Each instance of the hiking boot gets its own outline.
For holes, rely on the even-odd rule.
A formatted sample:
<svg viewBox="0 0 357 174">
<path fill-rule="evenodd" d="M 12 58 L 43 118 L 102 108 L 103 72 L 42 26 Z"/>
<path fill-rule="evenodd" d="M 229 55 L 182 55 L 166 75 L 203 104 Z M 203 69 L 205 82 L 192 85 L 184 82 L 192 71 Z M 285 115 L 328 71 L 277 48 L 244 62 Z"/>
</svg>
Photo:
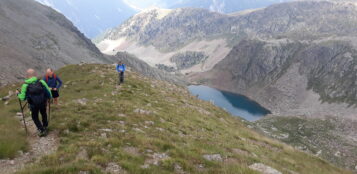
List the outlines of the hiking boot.
<svg viewBox="0 0 357 174">
<path fill-rule="evenodd" d="M 44 132 L 40 130 L 39 130 L 37 134 L 39 137 L 44 137 Z"/>
<path fill-rule="evenodd" d="M 48 135 L 48 130 L 44 130 L 43 132 L 45 137 L 46 136 Z"/>
<path fill-rule="evenodd" d="M 48 127 L 44 127 L 44 133 L 45 131 L 47 135 L 49 131 Z"/>
<path fill-rule="evenodd" d="M 43 131 L 39 130 L 38 135 L 40 137 L 45 137 L 47 135 L 47 131 L 45 130 L 41 130 Z"/>
</svg>

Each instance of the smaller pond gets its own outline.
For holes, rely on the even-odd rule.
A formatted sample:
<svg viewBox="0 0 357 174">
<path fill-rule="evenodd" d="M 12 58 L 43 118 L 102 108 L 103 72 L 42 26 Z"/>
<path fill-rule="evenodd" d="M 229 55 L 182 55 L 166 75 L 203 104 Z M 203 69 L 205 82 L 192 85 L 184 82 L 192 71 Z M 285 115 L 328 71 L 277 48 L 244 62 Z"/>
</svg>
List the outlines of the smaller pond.
<svg viewBox="0 0 357 174">
<path fill-rule="evenodd" d="M 211 101 L 216 105 L 226 110 L 232 114 L 232 115 L 241 117 L 249 121 L 255 121 L 270 113 L 270 111 L 264 108 L 256 102 L 251 100 L 245 96 L 222 91 L 212 88 L 205 86 L 201 85 L 199 86 L 189 86 L 188 88 L 192 95 L 197 96 L 202 100 Z"/>
</svg>

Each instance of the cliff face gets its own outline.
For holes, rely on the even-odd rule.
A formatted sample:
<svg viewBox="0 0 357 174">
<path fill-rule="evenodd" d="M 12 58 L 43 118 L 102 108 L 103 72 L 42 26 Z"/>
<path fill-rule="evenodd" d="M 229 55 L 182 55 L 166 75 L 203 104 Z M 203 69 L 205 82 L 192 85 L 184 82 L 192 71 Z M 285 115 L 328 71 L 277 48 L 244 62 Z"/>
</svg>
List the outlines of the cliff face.
<svg viewBox="0 0 357 174">
<path fill-rule="evenodd" d="M 62 15 L 55 11 L 32 0 L 2 0 L 0 3 L 0 58 L 0 85 L 2 85 L 21 79 L 26 68 L 34 68 L 42 72 L 46 67 L 58 68 L 64 65 L 85 62 L 99 62 L 97 63 L 107 62 L 105 58 L 92 42 L 88 39 Z"/>
</svg>

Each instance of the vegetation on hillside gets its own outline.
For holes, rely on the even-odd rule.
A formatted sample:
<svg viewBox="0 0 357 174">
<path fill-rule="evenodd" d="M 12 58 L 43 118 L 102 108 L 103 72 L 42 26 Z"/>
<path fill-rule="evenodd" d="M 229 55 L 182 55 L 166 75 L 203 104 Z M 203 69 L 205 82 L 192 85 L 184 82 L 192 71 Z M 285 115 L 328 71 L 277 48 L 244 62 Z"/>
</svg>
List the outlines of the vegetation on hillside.
<svg viewBox="0 0 357 174">
<path fill-rule="evenodd" d="M 14 99 L 9 101 L 0 99 L 0 159 L 9 158 L 13 158 L 18 155 L 19 151 L 23 151 L 27 150 L 26 135 L 24 129 L 20 129 L 22 126 L 20 121 L 15 117 L 17 112 L 19 112 L 19 107 L 18 100 Z M 0 97 L 8 96 L 9 91 L 14 91 L 15 86 L 8 86 L 6 87 L 2 87 L 0 91 Z"/>
<path fill-rule="evenodd" d="M 339 166 L 353 170 L 356 170 L 357 157 L 357 147 L 356 136 L 354 132 L 357 125 L 357 121 L 342 119 L 335 117 L 317 118 L 295 117 L 283 117 L 274 116 L 270 117 L 267 117 L 254 123 L 258 130 L 262 131 L 269 136 L 280 140 L 297 148 L 310 153 L 327 160 Z"/>
<path fill-rule="evenodd" d="M 204 52 L 200 52 L 189 51 L 182 53 L 178 53 L 174 55 L 170 58 L 171 62 L 174 62 L 176 65 L 178 70 L 180 70 L 190 68 L 205 61 L 208 57 Z"/>
<path fill-rule="evenodd" d="M 61 69 L 58 73 L 65 82 L 62 91 L 61 106 L 54 108 L 52 115 L 52 122 L 50 129 L 59 133 L 60 144 L 56 153 L 44 157 L 19 173 L 25 174 L 32 173 L 56 173 L 60 174 L 69 173 L 109 173 L 114 170 L 126 173 L 237 173 L 252 174 L 257 172 L 248 167 L 253 164 L 262 163 L 285 173 L 302 173 L 307 174 L 326 173 L 350 173 L 331 165 L 325 161 L 296 150 L 291 147 L 265 137 L 246 127 L 244 123 L 208 102 L 202 101 L 191 95 L 185 88 L 170 84 L 166 82 L 149 79 L 132 72 L 127 73 L 127 82 L 121 86 L 116 86 L 118 76 L 111 65 L 72 65 Z M 15 103 L 11 102 L 6 108 L 15 107 Z M 2 136 L 5 129 L 0 129 Z"/>
</svg>

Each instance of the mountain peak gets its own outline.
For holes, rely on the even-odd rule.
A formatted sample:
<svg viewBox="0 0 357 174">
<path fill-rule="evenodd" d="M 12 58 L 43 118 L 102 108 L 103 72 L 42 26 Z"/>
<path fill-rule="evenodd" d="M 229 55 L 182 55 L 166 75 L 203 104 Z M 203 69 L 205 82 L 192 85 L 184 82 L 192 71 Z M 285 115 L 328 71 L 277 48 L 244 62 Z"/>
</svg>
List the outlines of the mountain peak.
<svg viewBox="0 0 357 174">
<path fill-rule="evenodd" d="M 134 16 L 140 16 L 144 15 L 151 14 L 155 15 L 158 20 L 162 19 L 166 16 L 170 14 L 173 10 L 171 9 L 165 9 L 154 6 L 150 7 L 141 11 L 141 12 Z"/>
</svg>

